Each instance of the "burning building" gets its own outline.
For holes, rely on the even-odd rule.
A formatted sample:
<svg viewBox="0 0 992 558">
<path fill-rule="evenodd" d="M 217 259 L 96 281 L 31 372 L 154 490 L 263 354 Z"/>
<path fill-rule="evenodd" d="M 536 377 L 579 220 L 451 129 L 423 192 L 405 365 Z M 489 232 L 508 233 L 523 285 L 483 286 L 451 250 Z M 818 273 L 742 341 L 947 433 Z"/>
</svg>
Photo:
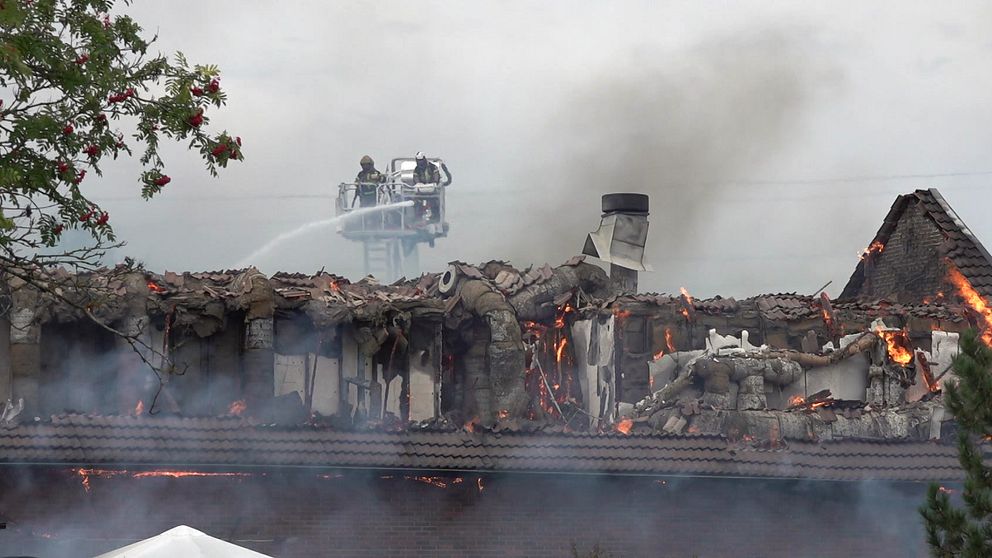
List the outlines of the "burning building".
<svg viewBox="0 0 992 558">
<path fill-rule="evenodd" d="M 254 269 L 183 274 L 127 270 L 71 276 L 56 270 L 42 280 L 67 284 L 57 297 L 13 276 L 6 279 L 0 346 L 0 444 L 0 551 L 93 554 L 183 523 L 280 557 L 378 552 L 401 556 L 566 555 L 572 542 L 580 548 L 598 544 L 618 555 L 785 556 L 924 555 L 915 511 L 927 481 L 960 481 L 955 448 L 946 442 L 955 425 L 941 403 L 960 331 L 975 327 L 989 334 L 992 258 L 934 189 L 900 196 L 839 297 L 774 293 L 743 299 L 636 293 L 636 271 L 649 269 L 643 261 L 647 201 L 636 196 L 604 200 L 604 222 L 583 251 L 613 265 L 611 275 L 579 256 L 559 266 L 518 269 L 500 261 L 474 266 L 454 261 L 446 271 L 384 286 L 368 278 L 355 283 L 327 273 L 263 275 Z"/>
</svg>

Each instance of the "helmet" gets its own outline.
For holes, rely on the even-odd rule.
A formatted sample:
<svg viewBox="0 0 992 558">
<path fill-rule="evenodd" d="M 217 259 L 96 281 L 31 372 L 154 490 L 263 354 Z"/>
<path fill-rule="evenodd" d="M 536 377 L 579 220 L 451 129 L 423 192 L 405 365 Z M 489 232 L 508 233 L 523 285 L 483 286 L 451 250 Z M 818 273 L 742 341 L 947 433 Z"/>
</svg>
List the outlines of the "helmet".
<svg viewBox="0 0 992 558">
<path fill-rule="evenodd" d="M 366 155 L 361 158 L 360 163 L 361 165 L 365 165 L 367 164 L 371 165 L 375 163 L 374 162 L 373 159 L 368 155 Z"/>
<path fill-rule="evenodd" d="M 421 151 L 416 153 L 415 159 L 419 161 L 420 160 L 425 160 L 426 162 L 426 155 Z"/>
</svg>

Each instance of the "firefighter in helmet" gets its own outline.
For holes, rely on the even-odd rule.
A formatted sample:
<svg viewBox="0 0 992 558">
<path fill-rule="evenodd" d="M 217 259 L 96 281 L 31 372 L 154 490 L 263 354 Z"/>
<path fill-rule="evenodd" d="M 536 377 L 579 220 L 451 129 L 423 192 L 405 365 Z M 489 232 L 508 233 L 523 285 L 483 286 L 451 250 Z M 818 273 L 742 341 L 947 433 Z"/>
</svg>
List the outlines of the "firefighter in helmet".
<svg viewBox="0 0 992 558">
<path fill-rule="evenodd" d="M 427 184 L 436 184 L 440 182 L 440 172 L 436 166 L 428 160 L 423 152 L 418 152 L 415 157 L 416 165 L 414 171 L 414 183 Z"/>
<path fill-rule="evenodd" d="M 354 208 L 355 200 L 359 201 L 361 207 L 371 207 L 377 205 L 377 197 L 378 187 L 386 181 L 386 176 L 375 168 L 373 159 L 369 156 L 365 154 L 360 161 L 361 169 L 356 178 L 356 192 L 351 204 Z"/>
</svg>

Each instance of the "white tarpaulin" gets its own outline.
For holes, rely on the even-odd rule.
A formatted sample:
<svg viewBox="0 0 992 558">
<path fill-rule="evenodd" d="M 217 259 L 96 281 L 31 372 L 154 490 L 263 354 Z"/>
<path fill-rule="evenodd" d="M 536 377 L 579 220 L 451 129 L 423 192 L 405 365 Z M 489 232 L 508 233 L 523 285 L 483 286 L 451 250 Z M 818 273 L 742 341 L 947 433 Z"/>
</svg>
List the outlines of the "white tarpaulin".
<svg viewBox="0 0 992 558">
<path fill-rule="evenodd" d="M 95 558 L 254 558 L 272 558 L 266 555 L 214 538 L 188 526 L 178 526 L 156 536 L 101 555 Z"/>
</svg>

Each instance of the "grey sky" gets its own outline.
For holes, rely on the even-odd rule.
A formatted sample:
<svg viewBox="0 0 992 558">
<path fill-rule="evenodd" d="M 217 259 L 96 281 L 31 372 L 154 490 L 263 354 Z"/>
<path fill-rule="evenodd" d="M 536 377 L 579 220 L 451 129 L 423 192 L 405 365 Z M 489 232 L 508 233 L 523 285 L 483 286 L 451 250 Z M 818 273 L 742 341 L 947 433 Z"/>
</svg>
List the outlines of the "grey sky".
<svg viewBox="0 0 992 558">
<path fill-rule="evenodd" d="M 139 201 L 136 164 L 120 162 L 88 186 L 109 211 L 129 254 L 161 271 L 229 267 L 273 236 L 333 212 L 331 198 L 274 196 L 321 196 L 357 173 L 359 157 L 370 153 L 382 167 L 390 158 L 422 151 L 445 158 L 456 179 L 449 192 L 450 236 L 421 254 L 424 270 L 439 270 L 449 260 L 511 259 L 515 264 L 559 263 L 577 252 L 598 221 L 599 194 L 611 191 L 640 191 L 653 195 L 649 258 L 658 272 L 641 280 L 645 289 L 739 296 L 770 291 L 811 292 L 830 279 L 836 296 L 897 193 L 936 185 L 980 238 L 992 244 L 992 222 L 988 218 L 991 175 L 804 183 L 813 178 L 992 172 L 992 34 L 992 5 L 986 2 L 595 2 L 388 2 L 136 1 L 130 11 L 150 32 L 159 32 L 162 52 L 181 50 L 193 61 L 219 64 L 231 102 L 223 111 L 209 111 L 213 125 L 242 135 L 246 160 L 211 180 L 195 157 L 177 146 L 167 151 L 173 183 L 151 204 Z M 360 273 L 360 250 L 326 229 L 296 240 L 256 264 L 264 271 L 330 271 L 354 276 Z"/>
</svg>

